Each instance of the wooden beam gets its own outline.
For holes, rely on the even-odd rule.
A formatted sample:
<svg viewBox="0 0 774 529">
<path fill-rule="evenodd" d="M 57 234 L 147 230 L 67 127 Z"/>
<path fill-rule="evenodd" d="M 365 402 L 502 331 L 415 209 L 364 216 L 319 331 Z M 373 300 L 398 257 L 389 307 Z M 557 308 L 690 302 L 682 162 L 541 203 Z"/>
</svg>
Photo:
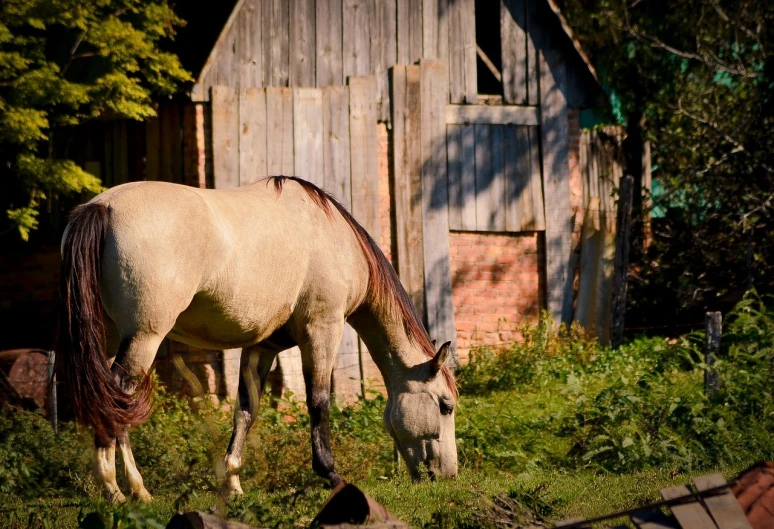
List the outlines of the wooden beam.
<svg viewBox="0 0 774 529">
<path fill-rule="evenodd" d="M 393 152 L 393 172 L 394 176 L 392 194 L 394 198 L 396 246 L 396 254 L 395 259 L 399 276 L 419 314 L 424 314 L 424 253 L 422 227 L 422 163 L 420 146 L 416 140 L 420 134 L 420 67 L 413 65 L 409 66 L 397 65 L 392 68 Z"/>
<path fill-rule="evenodd" d="M 447 125 L 456 124 L 467 125 L 471 124 L 478 125 L 523 125 L 534 126 L 539 124 L 539 114 L 538 107 L 526 106 L 454 105 L 447 105 L 445 112 Z"/>
<path fill-rule="evenodd" d="M 376 146 L 377 142 L 376 85 L 375 77 L 349 77 L 350 101 L 350 128 L 352 213 L 374 239 L 378 241 L 380 234 L 380 225 L 378 183 L 378 170 Z"/>
<path fill-rule="evenodd" d="M 452 341 L 452 362 L 455 366 L 459 364 L 456 347 L 456 330 L 454 319 L 449 252 L 448 188 L 447 176 L 445 107 L 448 96 L 448 76 L 443 61 L 423 60 L 420 64 L 420 89 L 422 176 L 423 231 L 426 313 L 430 336 L 442 342 Z"/>
<path fill-rule="evenodd" d="M 500 16 L 503 84 L 503 93 L 505 102 L 513 104 L 527 104 L 527 52 L 526 18 L 525 0 L 500 0 Z"/>
<path fill-rule="evenodd" d="M 573 296 L 572 251 L 572 212 L 570 204 L 569 167 L 569 131 L 567 102 L 562 89 L 565 83 L 565 67 L 558 51 L 552 50 L 541 50 L 539 54 L 540 58 L 540 83 L 543 186 L 546 223 L 546 266 L 547 308 L 557 322 L 571 323 Z"/>
</svg>

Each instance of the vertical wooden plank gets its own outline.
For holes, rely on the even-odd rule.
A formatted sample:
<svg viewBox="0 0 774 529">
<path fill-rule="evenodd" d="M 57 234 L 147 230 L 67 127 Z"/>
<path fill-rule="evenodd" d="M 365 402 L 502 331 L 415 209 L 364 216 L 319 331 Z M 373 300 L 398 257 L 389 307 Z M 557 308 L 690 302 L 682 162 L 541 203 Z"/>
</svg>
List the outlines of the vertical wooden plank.
<svg viewBox="0 0 774 529">
<path fill-rule="evenodd" d="M 315 88 L 296 88 L 294 92 L 293 124 L 294 138 L 294 161 L 296 175 L 311 182 L 319 187 L 323 186 L 324 175 L 323 164 L 323 125 L 322 90 Z"/>
<path fill-rule="evenodd" d="M 293 112 L 292 89 L 286 88 L 266 87 L 266 94 L 267 122 L 266 128 L 267 142 L 267 171 L 269 175 L 294 175 L 294 162 L 293 143 L 294 139 L 293 128 Z"/>
<path fill-rule="evenodd" d="M 371 11 L 373 7 L 373 0 L 343 0 L 343 74 L 345 78 L 352 76 L 367 76 L 371 74 L 371 30 L 373 18 Z"/>
<path fill-rule="evenodd" d="M 289 3 L 285 0 L 263 0 L 263 29 L 262 33 L 264 46 L 264 80 L 266 86 L 273 86 L 284 87 L 288 86 L 289 74 Z"/>
<path fill-rule="evenodd" d="M 447 150 L 449 178 L 449 200 L 450 230 L 476 231 L 476 178 L 475 126 L 469 125 L 447 125 Z"/>
<path fill-rule="evenodd" d="M 449 54 L 450 98 L 452 103 L 462 103 L 475 104 L 477 100 L 476 55 L 475 24 L 475 0 L 450 0 L 448 21 L 449 27 Z"/>
<path fill-rule="evenodd" d="M 257 88 L 240 89 L 239 98 L 239 124 L 240 136 L 239 140 L 240 180 L 240 185 L 248 184 L 267 176 L 266 157 L 266 107 L 265 90 Z"/>
<path fill-rule="evenodd" d="M 455 0 L 438 0 L 437 24 L 436 41 L 436 51 L 438 60 L 448 61 L 449 57 L 449 44 L 450 13 L 451 5 Z M 449 73 L 447 67 L 447 75 Z"/>
<path fill-rule="evenodd" d="M 315 27 L 316 13 L 315 0 L 294 0 L 290 2 L 290 77 L 289 82 L 291 87 L 314 87 L 316 82 L 315 64 L 316 52 L 316 42 Z M 323 31 L 329 31 L 329 28 L 324 28 Z"/>
<path fill-rule="evenodd" d="M 397 60 L 396 64 L 405 65 L 410 64 L 409 57 L 409 0 L 396 0 L 396 30 Z"/>
<path fill-rule="evenodd" d="M 462 230 L 462 210 L 464 203 L 464 196 L 462 192 L 462 154 L 461 125 L 447 125 L 447 163 L 449 206 L 449 230 Z"/>
<path fill-rule="evenodd" d="M 439 0 L 422 0 L 422 41 L 423 45 L 422 54 L 422 58 L 429 59 L 438 59 L 438 30 Z"/>
<path fill-rule="evenodd" d="M 158 115 L 157 116 L 147 119 L 145 123 L 146 130 L 145 134 L 146 142 L 145 171 L 145 179 L 150 181 L 159 179 L 160 133 L 160 127 Z"/>
<path fill-rule="evenodd" d="M 443 61 L 423 60 L 420 64 L 420 89 L 422 180 L 423 234 L 426 309 L 428 329 L 432 337 L 442 342 L 448 340 L 452 341 L 452 363 L 458 364 L 452 295 L 449 250 L 448 192 L 447 183 L 445 106 L 448 99 L 448 75 Z"/>
<path fill-rule="evenodd" d="M 328 191 L 342 204 L 351 210 L 351 187 L 349 113 L 349 88 L 340 86 L 323 88 L 323 126 L 324 130 L 323 143 L 323 186 Z"/>
<path fill-rule="evenodd" d="M 490 205 L 491 214 L 489 222 L 489 230 L 499 232 L 505 231 L 505 169 L 505 153 L 504 126 L 500 125 L 494 125 L 491 133 L 492 141 L 492 182 L 490 187 L 487 191 L 488 200 Z"/>
<path fill-rule="evenodd" d="M 527 50 L 526 51 L 527 75 L 527 105 L 537 105 L 540 101 L 540 96 L 538 86 L 538 80 L 540 68 L 540 59 L 535 42 L 540 29 L 540 20 L 538 20 L 536 0 L 524 0 L 526 9 L 526 25 L 525 29 Z"/>
<path fill-rule="evenodd" d="M 316 27 L 320 29 L 316 34 L 316 49 L 317 53 L 316 70 L 316 83 L 318 87 L 340 85 L 344 83 L 342 55 L 342 0 L 318 0 L 316 4 Z"/>
<path fill-rule="evenodd" d="M 565 74 L 564 65 L 558 51 L 552 50 L 540 50 L 540 77 L 541 121 L 544 187 L 546 223 L 546 252 L 547 308 L 557 322 L 570 323 L 573 302 L 571 259 L 572 255 L 572 212 L 570 206 L 569 169 L 569 139 L 567 102 L 561 88 L 565 82 Z"/>
<path fill-rule="evenodd" d="M 261 11 L 261 0 L 246 0 L 242 6 L 236 22 L 237 34 L 237 54 L 239 77 L 238 86 L 242 89 L 263 86 L 262 66 L 263 59 L 262 44 Z"/>
<path fill-rule="evenodd" d="M 522 105 L 527 104 L 527 55 L 525 26 L 526 28 L 526 8 L 525 3 L 530 0 L 500 0 L 500 16 L 502 60 L 502 79 L 504 99 L 506 103 Z"/>
<path fill-rule="evenodd" d="M 424 0 L 397 0 L 396 7 L 396 11 L 397 26 L 396 30 L 397 36 L 397 63 L 406 65 L 413 64 L 419 60 L 422 56 L 423 50 L 422 39 L 423 41 L 423 34 L 422 4 Z"/>
<path fill-rule="evenodd" d="M 351 186 L 349 116 L 349 88 L 341 86 L 330 86 L 322 89 L 323 115 L 323 187 L 350 211 L 351 209 Z M 354 402 L 361 393 L 360 354 L 357 333 L 347 324 L 344 329 L 342 340 L 339 346 L 336 368 L 334 370 L 334 391 L 340 403 L 347 404 Z M 317 6 L 324 2 L 320 1 Z"/>
<path fill-rule="evenodd" d="M 525 196 L 524 201 L 531 204 L 531 213 L 524 217 L 525 229 L 544 230 L 546 225 L 545 216 L 543 182 L 541 168 L 540 136 L 537 126 L 526 127 L 529 139 L 529 158 L 530 168 L 528 185 L 529 193 L 528 197 Z"/>
<path fill-rule="evenodd" d="M 596 327 L 598 305 L 597 300 L 600 258 L 600 243 L 603 237 L 594 223 L 594 211 L 599 205 L 599 197 L 591 197 L 588 203 L 588 208 L 585 213 L 582 227 L 580 247 L 581 249 L 578 293 L 576 310 L 574 318 L 584 329 L 591 330 Z"/>
<path fill-rule="evenodd" d="M 396 20 L 396 2 L 392 0 L 375 0 L 374 13 L 374 21 L 372 29 L 371 50 L 371 60 L 373 72 L 376 77 L 377 85 L 377 104 L 378 117 L 380 121 L 390 121 L 389 94 L 389 78 L 388 69 L 397 62 Z"/>
<path fill-rule="evenodd" d="M 374 77 L 349 77 L 350 101 L 350 129 L 352 212 L 356 219 L 364 226 L 371 236 L 378 240 L 380 228 L 376 142 L 376 128 L 377 122 L 375 98 L 376 90 L 376 81 Z"/>
<path fill-rule="evenodd" d="M 213 86 L 211 91 L 213 160 L 214 184 L 215 189 L 226 189 L 239 187 L 239 119 L 237 93 L 234 89 L 222 86 Z"/>
<path fill-rule="evenodd" d="M 524 212 L 519 201 L 524 195 L 529 177 L 529 138 L 525 127 L 507 126 L 505 130 L 506 160 L 506 174 L 505 181 L 506 185 L 505 200 L 505 226 L 507 231 L 512 232 L 524 231 L 523 218 Z"/>
<path fill-rule="evenodd" d="M 421 135 L 420 118 L 420 67 L 397 65 L 392 68 L 393 147 L 394 151 L 393 162 L 394 186 L 393 192 L 395 207 L 396 261 L 400 279 L 420 314 L 424 314 L 424 259 L 422 206 L 422 166 L 421 149 L 417 139 Z"/>
<path fill-rule="evenodd" d="M 492 210 L 488 192 L 492 184 L 493 179 L 492 140 L 491 136 L 492 126 L 488 125 L 476 125 L 474 128 L 475 140 L 475 191 L 476 213 L 476 230 L 481 231 L 488 231 L 492 214 Z"/>
</svg>

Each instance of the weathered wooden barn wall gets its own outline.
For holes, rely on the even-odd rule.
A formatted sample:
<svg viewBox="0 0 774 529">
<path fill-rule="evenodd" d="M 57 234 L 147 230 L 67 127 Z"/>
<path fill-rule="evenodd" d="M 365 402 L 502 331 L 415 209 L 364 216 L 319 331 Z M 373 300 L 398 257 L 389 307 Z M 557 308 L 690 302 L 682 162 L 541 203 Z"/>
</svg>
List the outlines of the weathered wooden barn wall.
<svg viewBox="0 0 774 529">
<path fill-rule="evenodd" d="M 349 76 L 374 76 L 377 84 L 377 112 L 380 120 L 389 121 L 389 92 L 388 69 L 396 64 L 411 64 L 425 57 L 448 61 L 450 101 L 456 103 L 475 103 L 477 98 L 476 55 L 474 0 L 302 0 L 290 2 L 283 0 L 242 0 L 237 5 L 200 75 L 192 93 L 193 100 L 208 100 L 211 86 L 220 85 L 241 89 L 268 86 L 291 87 L 319 87 L 344 85 Z"/>
<path fill-rule="evenodd" d="M 574 129 L 570 118 L 578 107 L 595 106 L 599 90 L 594 75 L 551 0 L 500 0 L 488 26 L 499 29 L 501 96 L 478 94 L 475 0 L 239 0 L 198 76 L 190 98 L 159 102 L 159 117 L 142 124 L 105 122 L 80 149 L 78 161 L 110 186 L 135 179 L 158 179 L 202 187 L 230 188 L 273 174 L 295 174 L 321 185 L 341 200 L 376 238 L 385 230 L 393 236 L 388 246 L 403 282 L 434 337 L 441 341 L 461 336 L 465 347 L 475 344 L 475 331 L 463 336 L 461 325 L 482 329 L 501 325 L 494 320 L 504 310 L 510 318 L 528 317 L 546 306 L 559 321 L 572 318 L 574 261 L 572 173 L 569 167 Z M 343 342 L 334 384 L 342 394 L 362 394 L 364 380 L 378 373 L 351 329 Z M 165 352 L 199 359 L 209 384 L 221 388 L 238 378 L 238 351 L 193 354 L 172 344 Z M 300 373 L 299 355 L 289 352 L 282 358 L 287 377 Z M 288 385 L 298 396 L 303 394 L 299 375 Z M 494 290 L 481 276 L 511 285 Z M 376 180 L 377 166 L 388 169 L 384 182 Z M 460 302 L 476 309 L 473 315 L 460 310 Z M 383 131 L 387 148 L 376 147 Z M 508 299 L 510 287 L 519 299 Z"/>
</svg>

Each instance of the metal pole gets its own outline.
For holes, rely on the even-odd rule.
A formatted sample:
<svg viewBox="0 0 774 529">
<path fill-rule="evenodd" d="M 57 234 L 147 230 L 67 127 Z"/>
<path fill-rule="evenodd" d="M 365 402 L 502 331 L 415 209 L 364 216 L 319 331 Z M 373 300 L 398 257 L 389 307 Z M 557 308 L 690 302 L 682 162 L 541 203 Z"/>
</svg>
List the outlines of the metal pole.
<svg viewBox="0 0 774 529">
<path fill-rule="evenodd" d="M 718 355 L 720 348 L 720 341 L 722 333 L 722 316 L 721 312 L 708 312 L 706 315 L 706 337 L 705 362 L 706 366 L 705 375 L 705 393 L 708 397 L 712 397 L 718 390 L 718 374 L 714 367 L 715 359 Z"/>
<path fill-rule="evenodd" d="M 48 352 L 48 380 L 49 384 L 48 409 L 49 418 L 53 429 L 56 433 L 58 430 L 58 420 L 57 385 L 55 367 L 55 356 L 56 354 L 53 350 Z"/>
</svg>

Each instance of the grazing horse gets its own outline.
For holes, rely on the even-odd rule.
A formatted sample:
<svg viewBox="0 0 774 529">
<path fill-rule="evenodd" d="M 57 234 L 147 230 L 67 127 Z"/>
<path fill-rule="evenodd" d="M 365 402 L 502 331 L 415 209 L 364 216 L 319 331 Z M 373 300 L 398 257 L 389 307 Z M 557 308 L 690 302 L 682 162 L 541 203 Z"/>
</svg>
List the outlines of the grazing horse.
<svg viewBox="0 0 774 529">
<path fill-rule="evenodd" d="M 452 477 L 458 472 L 453 417 L 457 395 L 452 375 L 445 364 L 449 353 L 448 341 L 436 351 L 395 272 L 372 238 L 338 202 L 308 181 L 278 175 L 235 190 L 205 190 L 161 182 L 136 182 L 114 187 L 74 210 L 62 241 L 60 343 L 56 369 L 78 420 L 95 428 L 95 477 L 113 502 L 125 500 L 116 482 L 115 449 L 120 448 L 132 496 L 146 501 L 150 499 L 132 455 L 127 427 L 145 421 L 151 412 L 151 385 L 148 375 L 159 346 L 165 336 L 193 346 L 210 349 L 243 348 L 233 432 L 225 459 L 227 493 L 242 493 L 238 475 L 244 441 L 257 413 L 256 380 L 259 399 L 276 354 L 290 347 L 300 346 L 310 421 L 314 472 L 336 484 L 342 480 L 334 467 L 329 438 L 330 382 L 345 323 L 351 324 L 366 345 L 384 379 L 388 398 L 383 421 L 414 478 L 439 476 Z M 246 360 L 255 354 L 258 364 Z"/>
</svg>

